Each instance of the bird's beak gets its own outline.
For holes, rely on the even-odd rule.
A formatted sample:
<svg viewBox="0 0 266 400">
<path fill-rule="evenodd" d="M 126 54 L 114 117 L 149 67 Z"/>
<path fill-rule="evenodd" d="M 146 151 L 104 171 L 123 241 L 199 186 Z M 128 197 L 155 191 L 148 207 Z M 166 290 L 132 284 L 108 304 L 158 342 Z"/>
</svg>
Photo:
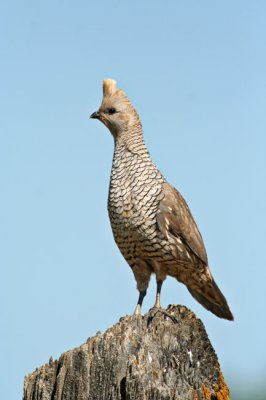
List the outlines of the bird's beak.
<svg viewBox="0 0 266 400">
<path fill-rule="evenodd" d="M 98 111 L 93 113 L 90 115 L 90 118 L 95 119 L 99 119 L 100 115 Z"/>
</svg>

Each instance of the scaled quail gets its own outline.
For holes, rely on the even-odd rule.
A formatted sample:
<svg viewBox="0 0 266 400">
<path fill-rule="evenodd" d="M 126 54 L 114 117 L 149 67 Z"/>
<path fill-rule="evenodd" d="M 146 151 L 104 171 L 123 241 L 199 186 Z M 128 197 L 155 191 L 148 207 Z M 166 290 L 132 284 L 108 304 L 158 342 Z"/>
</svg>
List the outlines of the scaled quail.
<svg viewBox="0 0 266 400">
<path fill-rule="evenodd" d="M 136 279 L 139 292 L 139 298 L 134 314 L 140 314 L 143 300 L 146 294 L 151 274 L 155 272 L 157 284 L 155 307 L 160 307 L 160 293 L 163 282 L 168 274 L 186 285 L 192 296 L 208 310 L 222 318 L 233 320 L 233 316 L 225 298 L 212 277 L 208 264 L 207 255 L 201 235 L 185 201 L 179 192 L 167 182 L 151 159 L 150 155 L 144 143 L 141 121 L 136 111 L 123 91 L 116 86 L 116 81 L 107 78 L 103 83 L 103 101 L 98 111 L 92 114 L 91 118 L 98 119 L 109 129 L 114 138 L 115 145 L 109 191 L 108 204 L 108 210 L 115 241 L 122 254 L 130 266 Z"/>
</svg>

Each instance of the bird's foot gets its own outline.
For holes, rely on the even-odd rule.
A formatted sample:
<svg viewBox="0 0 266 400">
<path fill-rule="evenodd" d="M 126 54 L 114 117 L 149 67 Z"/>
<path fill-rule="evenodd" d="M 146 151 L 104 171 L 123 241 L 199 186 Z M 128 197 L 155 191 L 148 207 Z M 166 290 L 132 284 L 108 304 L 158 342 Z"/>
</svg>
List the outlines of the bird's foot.
<svg viewBox="0 0 266 400">
<path fill-rule="evenodd" d="M 160 295 L 161 294 L 157 293 L 156 298 L 156 300 L 153 308 L 161 308 L 160 299 Z"/>
<path fill-rule="evenodd" d="M 141 305 L 139 304 L 138 303 L 134 311 L 133 315 L 136 316 L 141 316 Z"/>
</svg>

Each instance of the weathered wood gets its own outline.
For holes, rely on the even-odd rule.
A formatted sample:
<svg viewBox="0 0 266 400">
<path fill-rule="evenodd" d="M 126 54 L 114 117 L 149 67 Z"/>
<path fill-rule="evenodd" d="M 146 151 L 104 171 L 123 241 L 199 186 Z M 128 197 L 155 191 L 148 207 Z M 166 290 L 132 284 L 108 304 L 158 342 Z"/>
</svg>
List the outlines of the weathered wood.
<svg viewBox="0 0 266 400">
<path fill-rule="evenodd" d="M 165 310 L 151 309 L 144 317 L 130 316 L 121 318 L 119 322 L 104 333 L 98 333 L 78 348 L 63 353 L 59 359 L 55 361 L 51 360 L 27 376 L 24 383 L 24 400 L 143 400 L 170 400 L 174 399 L 185 400 L 205 399 L 210 400 L 230 400 L 228 387 L 224 381 L 217 357 L 205 331 L 203 324 L 193 313 L 183 306 L 170 306 Z"/>
</svg>

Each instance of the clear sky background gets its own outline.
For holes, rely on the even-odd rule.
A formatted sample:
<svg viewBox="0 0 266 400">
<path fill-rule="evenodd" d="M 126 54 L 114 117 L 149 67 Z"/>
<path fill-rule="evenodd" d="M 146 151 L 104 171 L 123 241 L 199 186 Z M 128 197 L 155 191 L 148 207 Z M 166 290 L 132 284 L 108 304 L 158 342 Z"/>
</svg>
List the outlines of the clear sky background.
<svg viewBox="0 0 266 400">
<path fill-rule="evenodd" d="M 162 304 L 184 304 L 193 310 L 203 321 L 233 395 L 240 389 L 254 393 L 265 385 L 266 352 L 266 296 L 265 291 L 266 271 L 266 175 L 266 1 L 93 1 L 48 0 L 44 1 L 2 1 L 0 16 L 0 205 L 1 274 L 0 293 L 1 325 L 0 331 L 1 363 L 0 399 L 6 400 L 21 399 L 24 376 L 53 357 L 84 342 L 98 331 L 103 331 L 118 321 L 120 317 L 133 312 L 138 295 L 132 273 L 120 254 L 113 240 L 106 208 L 114 139 L 99 121 L 89 120 L 89 115 L 98 108 L 102 98 L 102 79 L 112 77 L 124 89 L 138 111 L 143 123 L 146 142 L 153 159 L 165 176 L 186 198 L 203 235 L 213 275 L 226 296 L 235 317 L 234 323 L 219 319 L 198 304 L 183 286 L 169 277 L 162 292 Z M 154 303 L 155 285 L 153 280 L 142 311 L 147 311 Z"/>
</svg>

